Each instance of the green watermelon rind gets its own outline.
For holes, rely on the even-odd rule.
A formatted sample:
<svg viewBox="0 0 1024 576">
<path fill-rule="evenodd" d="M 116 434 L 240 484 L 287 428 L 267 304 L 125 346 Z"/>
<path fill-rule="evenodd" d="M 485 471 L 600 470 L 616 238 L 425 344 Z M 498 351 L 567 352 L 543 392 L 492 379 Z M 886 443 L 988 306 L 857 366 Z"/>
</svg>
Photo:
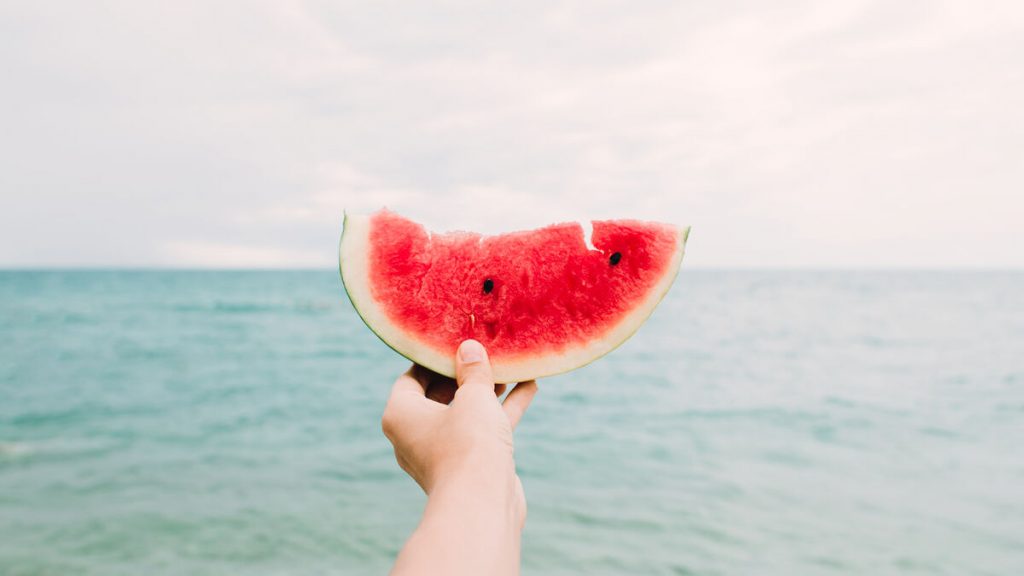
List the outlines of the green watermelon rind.
<svg viewBox="0 0 1024 576">
<path fill-rule="evenodd" d="M 679 272 L 690 230 L 689 226 L 679 228 L 677 249 L 670 269 L 666 272 L 640 308 L 646 308 L 645 313 L 634 317 L 628 314 L 624 320 L 606 332 L 604 336 L 563 352 L 550 354 L 540 354 L 511 362 L 491 361 L 496 383 L 508 383 L 524 381 L 561 374 L 586 366 L 616 349 L 633 336 L 650 316 L 667 294 Z M 346 212 L 344 216 L 343 229 L 339 244 L 339 272 L 349 300 L 365 325 L 388 347 L 413 362 L 445 376 L 455 377 L 454 359 L 455 349 L 445 355 L 430 345 L 418 342 L 415 336 L 393 324 L 382 311 L 374 312 L 375 305 L 367 282 L 359 283 L 358 277 L 367 277 L 366 273 L 359 275 L 351 269 L 352 261 L 359 259 L 355 250 L 348 250 L 350 257 L 346 258 L 346 246 L 351 247 L 353 231 L 359 229 L 363 222 L 369 223 L 369 217 L 351 215 Z M 578 354 L 595 348 L 603 343 L 606 349 L 591 353 Z M 627 320 L 631 321 L 631 329 L 617 333 Z M 365 298 L 355 295 L 361 291 L 366 291 Z M 392 338 L 381 332 L 394 331 Z M 573 353 L 582 358 L 570 359 Z M 380 317 L 379 324 L 374 320 L 375 315 Z"/>
</svg>

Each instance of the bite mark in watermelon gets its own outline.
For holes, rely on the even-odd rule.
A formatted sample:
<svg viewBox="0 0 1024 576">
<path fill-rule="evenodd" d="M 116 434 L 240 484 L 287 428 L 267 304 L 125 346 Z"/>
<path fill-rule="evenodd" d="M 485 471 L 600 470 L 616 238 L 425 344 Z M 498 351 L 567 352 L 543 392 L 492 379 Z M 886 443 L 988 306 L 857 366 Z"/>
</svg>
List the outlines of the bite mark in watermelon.
<svg viewBox="0 0 1024 576">
<path fill-rule="evenodd" d="M 487 347 L 496 382 L 517 382 L 570 371 L 605 355 L 630 337 L 649 316 L 671 286 L 681 262 L 689 229 L 664 224 L 629 220 L 593 221 L 589 247 L 579 223 L 556 224 L 541 229 L 491 236 L 467 232 L 431 234 L 420 225 L 385 209 L 369 216 L 346 215 L 339 253 L 341 274 L 348 295 L 361 318 L 385 343 L 411 360 L 444 375 L 454 376 L 454 354 L 460 342 L 473 337 Z"/>
</svg>

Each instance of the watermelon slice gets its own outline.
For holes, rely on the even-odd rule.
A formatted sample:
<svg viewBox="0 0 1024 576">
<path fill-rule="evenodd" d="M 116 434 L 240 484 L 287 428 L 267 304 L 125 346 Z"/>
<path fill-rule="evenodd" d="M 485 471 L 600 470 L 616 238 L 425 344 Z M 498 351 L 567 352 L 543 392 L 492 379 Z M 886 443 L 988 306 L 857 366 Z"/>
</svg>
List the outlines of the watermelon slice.
<svg viewBox="0 0 1024 576">
<path fill-rule="evenodd" d="M 587 364 L 616 348 L 642 325 L 669 289 L 679 269 L 689 229 L 664 224 L 625 220 L 593 222 L 589 242 L 578 223 L 556 224 L 542 229 L 491 236 L 465 232 L 431 234 L 420 225 L 385 209 L 372 215 L 346 215 L 339 251 L 342 279 L 351 302 L 368 327 L 389 346 L 411 360 L 443 375 L 454 376 L 454 354 L 460 342 L 473 337 L 488 349 L 496 382 L 518 382 L 569 371 Z"/>
</svg>

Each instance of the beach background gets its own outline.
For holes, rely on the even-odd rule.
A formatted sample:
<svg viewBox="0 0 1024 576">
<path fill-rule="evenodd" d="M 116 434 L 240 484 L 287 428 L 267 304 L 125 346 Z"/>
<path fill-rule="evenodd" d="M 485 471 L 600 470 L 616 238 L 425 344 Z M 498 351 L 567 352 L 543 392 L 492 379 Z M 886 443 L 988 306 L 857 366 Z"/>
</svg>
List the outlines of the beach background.
<svg viewBox="0 0 1024 576">
<path fill-rule="evenodd" d="M 517 433 L 517 461 L 530 505 L 522 551 L 524 574 L 1021 576 L 1024 567 L 1024 3 L 1007 0 L 771 0 L 690 1 L 528 0 L 502 3 L 321 0 L 178 0 L 167 2 L 2 0 L 0 21 L 0 576 L 384 574 L 419 518 L 424 496 L 396 465 L 378 422 L 389 388 L 408 363 L 376 339 L 349 306 L 336 270 L 342 215 L 388 208 L 437 232 L 466 229 L 490 235 L 562 222 L 633 218 L 693 226 L 681 274 L 670 294 L 636 336 L 607 358 L 573 373 L 546 379 Z"/>
<path fill-rule="evenodd" d="M 543 380 L 535 402 L 517 431 L 517 461 L 530 505 L 523 545 L 523 574 L 899 574 L 1011 576 L 1024 570 L 1024 278 L 1020 272 L 691 271 L 684 267 L 673 290 L 642 330 L 612 355 L 577 372 Z M 370 333 L 348 303 L 335 271 L 0 271 L 0 572 L 7 576 L 78 574 L 384 574 L 419 517 L 425 498 L 397 466 L 378 422 L 391 382 L 408 364 Z"/>
</svg>

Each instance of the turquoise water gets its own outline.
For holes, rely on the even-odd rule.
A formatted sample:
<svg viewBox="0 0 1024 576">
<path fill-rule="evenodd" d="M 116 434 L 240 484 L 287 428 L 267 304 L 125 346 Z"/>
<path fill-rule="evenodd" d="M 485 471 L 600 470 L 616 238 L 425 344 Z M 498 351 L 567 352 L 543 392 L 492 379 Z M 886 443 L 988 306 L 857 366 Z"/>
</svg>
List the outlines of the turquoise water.
<svg viewBox="0 0 1024 576">
<path fill-rule="evenodd" d="M 717 272 L 684 270 L 670 296 L 638 335 L 608 358 L 577 372 L 546 380 L 517 434 L 518 462 L 530 505 L 522 558 L 525 574 L 1024 574 L 1024 273 Z M 389 384 L 407 364 L 372 336 L 350 308 L 334 271 L 315 272 L 0 272 L 0 574 L 383 574 L 417 520 L 424 498 L 398 468 L 378 425 Z"/>
</svg>

